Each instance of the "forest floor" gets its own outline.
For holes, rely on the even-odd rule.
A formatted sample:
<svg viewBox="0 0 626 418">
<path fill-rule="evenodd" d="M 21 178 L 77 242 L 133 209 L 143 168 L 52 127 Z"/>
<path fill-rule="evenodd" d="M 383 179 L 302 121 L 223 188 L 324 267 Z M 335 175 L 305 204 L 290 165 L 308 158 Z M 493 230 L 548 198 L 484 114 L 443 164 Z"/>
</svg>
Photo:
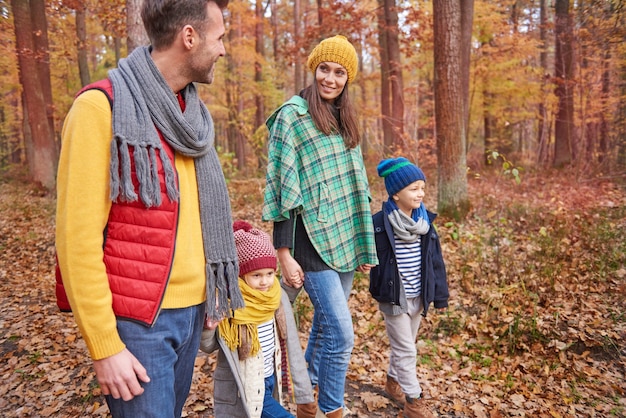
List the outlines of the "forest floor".
<svg viewBox="0 0 626 418">
<path fill-rule="evenodd" d="M 546 172 L 525 174 L 518 185 L 496 171 L 469 178 L 469 191 L 473 210 L 463 223 L 440 217 L 436 220 L 449 276 L 450 306 L 444 314 L 431 310 L 422 323 L 418 339 L 418 374 L 434 412 L 441 417 L 626 417 L 626 192 L 623 179 L 578 179 L 570 173 Z M 93 374 L 85 345 L 70 314 L 58 312 L 54 300 L 54 198 L 18 181 L 0 180 L 0 415 L 6 417 L 106 417 L 108 411 Z M 396 417 L 402 412 L 382 394 L 389 354 L 383 319 L 367 290 L 367 278 L 357 275 L 350 303 L 357 337 L 346 385 L 346 403 L 355 417 Z M 186 417 L 212 417 L 212 372 L 216 356 L 199 353 L 191 392 L 184 411 Z M 260 223 L 262 179 L 229 181 L 234 215 L 268 230 L 269 225 Z M 310 325 L 311 308 L 304 291 L 295 303 L 303 345 Z M 385 190 L 374 174 L 372 182 L 373 210 L 378 210 Z M 429 186 L 426 206 L 435 209 L 435 186 Z"/>
</svg>

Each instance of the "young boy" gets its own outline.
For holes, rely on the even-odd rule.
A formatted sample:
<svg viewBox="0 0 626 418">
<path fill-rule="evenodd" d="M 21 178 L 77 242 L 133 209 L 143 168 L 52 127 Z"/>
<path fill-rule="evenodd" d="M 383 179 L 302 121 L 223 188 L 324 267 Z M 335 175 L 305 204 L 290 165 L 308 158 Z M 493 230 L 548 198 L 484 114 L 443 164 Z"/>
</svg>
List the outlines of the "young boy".
<svg viewBox="0 0 626 418">
<path fill-rule="evenodd" d="M 447 278 L 438 235 L 432 223 L 436 215 L 426 210 L 423 202 L 426 180 L 423 171 L 405 158 L 400 157 L 381 161 L 377 168 L 379 176 L 384 178 L 385 186 L 389 196 L 381 211 L 373 215 L 374 231 L 379 264 L 370 271 L 370 293 L 379 303 L 379 308 L 383 314 L 390 343 L 390 359 L 385 390 L 390 397 L 404 407 L 404 418 L 427 418 L 434 417 L 422 397 L 422 390 L 416 375 L 416 339 L 422 316 L 426 316 L 430 303 L 434 302 L 435 308 L 442 309 L 448 306 L 448 291 Z"/>
<path fill-rule="evenodd" d="M 281 341 L 287 356 L 288 377 L 292 383 L 298 418 L 315 418 L 317 409 L 289 300 L 276 277 L 277 259 L 270 237 L 264 232 L 243 221 L 236 221 L 233 226 L 239 266 L 239 285 L 246 307 L 234 311 L 232 318 L 223 319 L 217 327 L 219 348 L 217 366 L 214 376 L 214 412 L 216 417 L 229 416 L 257 418 L 262 417 L 290 418 L 294 416 L 281 405 L 281 372 L 282 358 Z M 211 352 L 218 348 L 214 330 L 204 329 L 201 345 L 202 351 Z"/>
</svg>

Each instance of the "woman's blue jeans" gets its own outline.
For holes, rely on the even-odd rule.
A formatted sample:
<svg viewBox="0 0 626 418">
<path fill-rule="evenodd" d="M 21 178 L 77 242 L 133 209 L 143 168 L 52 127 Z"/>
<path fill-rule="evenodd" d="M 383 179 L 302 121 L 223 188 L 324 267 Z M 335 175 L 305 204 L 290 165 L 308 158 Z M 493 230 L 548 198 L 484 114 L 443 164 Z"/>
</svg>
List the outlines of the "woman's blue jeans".
<svg viewBox="0 0 626 418">
<path fill-rule="evenodd" d="M 352 286 L 354 272 L 346 273 L 339 273 L 333 270 L 306 272 L 304 286 L 313 305 L 314 311 L 312 327 L 305 355 L 309 370 L 309 374 L 313 386 L 318 386 L 318 408 L 325 413 L 330 412 L 343 407 L 346 375 L 354 342 L 354 332 L 351 314 L 347 302 Z"/>
<path fill-rule="evenodd" d="M 122 340 L 130 351 L 146 369 L 150 379 L 150 383 L 141 383 L 145 392 L 129 401 L 106 396 L 106 400 L 113 418 L 129 417 L 180 418 L 188 395 L 193 375 L 195 359 L 198 352 L 205 311 L 205 303 L 193 307 L 177 309 L 162 309 L 155 324 L 150 328 L 131 321 L 117 320 L 117 328 Z"/>
</svg>

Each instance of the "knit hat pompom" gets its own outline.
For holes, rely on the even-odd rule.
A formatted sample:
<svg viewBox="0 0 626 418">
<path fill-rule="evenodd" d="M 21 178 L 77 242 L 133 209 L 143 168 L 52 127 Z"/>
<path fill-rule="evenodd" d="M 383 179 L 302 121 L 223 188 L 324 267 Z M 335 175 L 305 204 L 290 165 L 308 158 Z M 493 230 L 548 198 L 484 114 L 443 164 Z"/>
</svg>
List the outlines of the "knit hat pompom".
<svg viewBox="0 0 626 418">
<path fill-rule="evenodd" d="M 275 250 L 269 235 L 263 231 L 253 227 L 252 225 L 245 221 L 238 220 L 233 223 L 233 227 L 235 242 L 239 264 L 240 277 L 252 271 L 267 268 L 277 269 L 277 260 Z"/>
<path fill-rule="evenodd" d="M 382 160 L 378 165 L 377 169 L 378 175 L 384 179 L 386 188 L 389 196 L 393 196 L 409 185 L 419 180 L 426 181 L 423 171 L 404 157 L 397 157 L 399 158 L 394 158 Z"/>
<path fill-rule="evenodd" d="M 337 35 L 332 37 L 322 40 L 313 50 L 310 54 L 307 61 L 307 65 L 314 74 L 318 66 L 321 62 L 333 62 L 341 65 L 346 69 L 349 83 L 356 77 L 358 70 L 358 59 L 356 51 L 354 47 L 344 35 Z"/>
</svg>

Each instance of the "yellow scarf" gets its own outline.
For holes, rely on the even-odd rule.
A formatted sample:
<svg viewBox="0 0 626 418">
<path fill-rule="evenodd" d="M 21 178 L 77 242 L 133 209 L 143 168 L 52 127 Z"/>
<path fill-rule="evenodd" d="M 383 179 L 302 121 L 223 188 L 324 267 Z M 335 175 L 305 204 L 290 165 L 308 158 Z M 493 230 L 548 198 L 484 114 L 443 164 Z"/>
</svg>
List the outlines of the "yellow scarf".
<svg viewBox="0 0 626 418">
<path fill-rule="evenodd" d="M 281 299 L 281 285 L 276 277 L 273 285 L 269 291 L 259 291 L 251 288 L 243 279 L 239 278 L 239 286 L 246 306 L 235 311 L 233 317 L 222 320 L 219 325 L 219 333 L 231 350 L 241 347 L 246 341 L 250 341 L 251 345 L 249 355 L 254 356 L 260 351 L 260 345 L 257 326 L 272 319 L 276 311 L 279 307 Z M 245 359 L 240 356 L 240 360 Z"/>
</svg>

